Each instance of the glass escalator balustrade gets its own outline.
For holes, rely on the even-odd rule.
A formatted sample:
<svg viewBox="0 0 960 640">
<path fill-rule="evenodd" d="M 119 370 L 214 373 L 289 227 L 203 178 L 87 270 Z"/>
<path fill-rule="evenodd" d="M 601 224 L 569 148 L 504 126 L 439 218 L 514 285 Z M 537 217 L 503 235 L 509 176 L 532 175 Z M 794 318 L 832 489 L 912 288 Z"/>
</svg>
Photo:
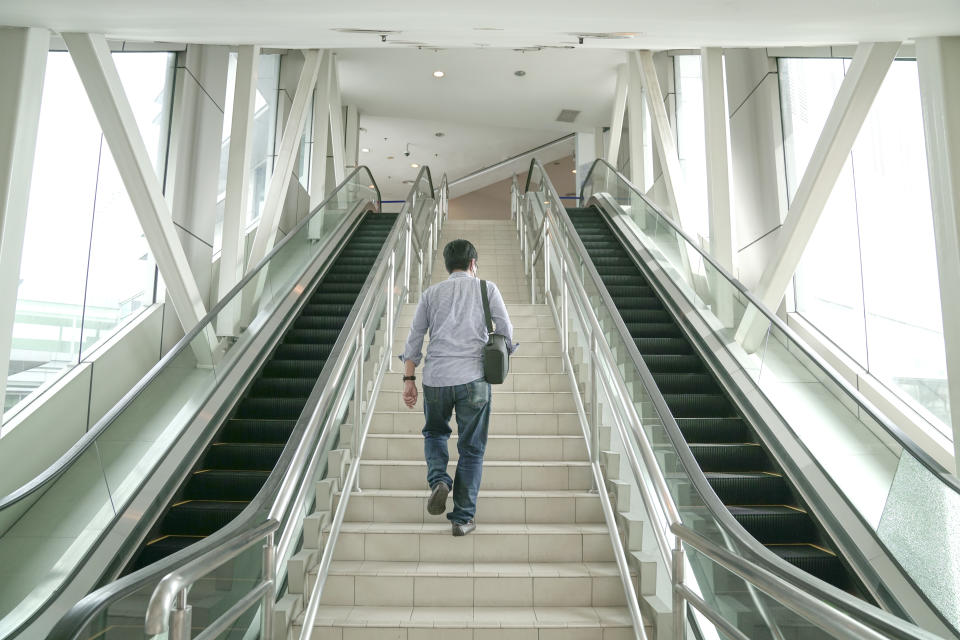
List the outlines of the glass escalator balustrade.
<svg viewBox="0 0 960 640">
<path fill-rule="evenodd" d="M 245 508 L 258 492 L 278 460 L 370 271 L 398 214 L 367 214 L 288 330 L 272 355 L 205 452 L 197 468 L 193 470 L 127 571 L 134 571 L 188 546 L 223 527 Z"/>
<path fill-rule="evenodd" d="M 759 441 L 755 434 L 721 389 L 646 279 L 596 209 L 568 209 L 568 214 L 668 406 L 711 486 L 739 523 L 758 540 L 783 559 L 844 590 L 859 591 L 857 580 L 844 565 Z"/>
</svg>

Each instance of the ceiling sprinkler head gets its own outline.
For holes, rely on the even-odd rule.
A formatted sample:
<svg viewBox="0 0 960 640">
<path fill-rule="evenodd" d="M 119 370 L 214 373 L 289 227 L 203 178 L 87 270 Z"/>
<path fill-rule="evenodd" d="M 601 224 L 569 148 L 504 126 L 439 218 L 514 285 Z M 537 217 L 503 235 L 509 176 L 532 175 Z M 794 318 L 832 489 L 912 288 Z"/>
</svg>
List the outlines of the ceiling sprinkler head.
<svg viewBox="0 0 960 640">
<path fill-rule="evenodd" d="M 381 39 L 381 42 L 385 43 L 387 40 L 387 34 L 382 34 L 380 35 Z M 582 42 L 582 37 L 581 39 L 581 44 Z"/>
<path fill-rule="evenodd" d="M 526 75 L 526 72 L 523 70 L 518 70 L 514 72 L 514 75 L 518 77 L 522 77 Z"/>
<path fill-rule="evenodd" d="M 584 42 L 584 37 L 582 36 L 578 36 L 578 44 L 582 45 Z M 384 37 L 385 39 L 385 36 Z"/>
</svg>

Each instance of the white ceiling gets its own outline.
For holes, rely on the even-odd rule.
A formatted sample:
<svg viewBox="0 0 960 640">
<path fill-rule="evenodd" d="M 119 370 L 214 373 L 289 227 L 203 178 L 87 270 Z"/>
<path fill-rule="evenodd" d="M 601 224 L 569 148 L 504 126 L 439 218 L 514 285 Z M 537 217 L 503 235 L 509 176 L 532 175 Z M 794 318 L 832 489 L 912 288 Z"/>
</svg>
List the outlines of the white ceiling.
<svg viewBox="0 0 960 640">
<path fill-rule="evenodd" d="M 378 34 L 343 34 L 335 29 L 396 30 L 388 39 L 421 43 L 436 47 L 521 47 L 543 45 L 576 45 L 576 33 L 634 32 L 634 38 L 614 41 L 587 39 L 584 47 L 681 48 L 707 46 L 748 46 L 832 44 L 960 33 L 960 3 L 955 0 L 697 0 L 606 0 L 598 3 L 579 0 L 492 0 L 454 3 L 431 0 L 368 0 L 364 2 L 301 0 L 118 0 L 0 0 L 0 24 L 98 32 L 123 39 L 232 44 L 250 43 L 286 47 L 370 47 L 380 44 Z"/>
<path fill-rule="evenodd" d="M 360 153 L 360 162 L 370 167 L 386 199 L 404 198 L 409 187 L 401 182 L 414 178 L 417 172 L 410 163 L 429 164 L 438 184 L 443 172 L 452 180 L 577 130 L 589 130 L 609 122 L 617 65 L 625 59 L 622 51 L 604 50 L 582 51 L 557 50 L 523 53 L 500 49 L 419 50 L 415 49 L 386 50 L 378 49 L 341 49 L 336 56 L 344 104 L 356 104 L 360 110 L 361 148 L 370 148 L 370 153 Z M 582 111 L 573 124 L 555 122 L 561 108 Z M 431 73 L 441 69 L 446 75 L 438 80 Z M 527 73 L 520 78 L 513 73 L 519 69 Z M 411 156 L 403 155 L 409 142 Z"/>
</svg>

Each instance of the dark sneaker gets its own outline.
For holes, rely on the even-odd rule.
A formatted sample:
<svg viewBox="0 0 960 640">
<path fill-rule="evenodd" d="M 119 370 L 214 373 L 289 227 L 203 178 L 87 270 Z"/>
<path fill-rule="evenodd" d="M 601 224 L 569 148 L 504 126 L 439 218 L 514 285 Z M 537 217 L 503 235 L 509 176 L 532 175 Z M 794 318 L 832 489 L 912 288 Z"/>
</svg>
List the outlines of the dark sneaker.
<svg viewBox="0 0 960 640">
<path fill-rule="evenodd" d="M 475 521 L 471 520 L 465 523 L 452 523 L 452 535 L 456 537 L 465 536 L 472 532 L 476 529 Z"/>
<path fill-rule="evenodd" d="M 446 501 L 451 487 L 442 482 L 438 482 L 433 488 L 427 503 L 427 512 L 432 515 L 438 515 L 443 514 L 446 510 Z"/>
</svg>

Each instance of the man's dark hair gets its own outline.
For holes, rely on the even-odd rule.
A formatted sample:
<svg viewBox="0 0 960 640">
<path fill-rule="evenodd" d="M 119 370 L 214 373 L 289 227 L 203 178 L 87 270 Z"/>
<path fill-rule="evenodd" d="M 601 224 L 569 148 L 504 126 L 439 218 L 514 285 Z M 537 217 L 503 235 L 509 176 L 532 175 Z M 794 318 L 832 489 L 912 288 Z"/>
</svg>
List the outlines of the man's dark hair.
<svg viewBox="0 0 960 640">
<path fill-rule="evenodd" d="M 472 243 L 464 239 L 456 239 L 446 244 L 443 251 L 444 263 L 449 274 L 456 270 L 461 270 L 465 271 L 469 268 L 471 260 L 476 260 L 478 256 L 476 249 Z"/>
</svg>

